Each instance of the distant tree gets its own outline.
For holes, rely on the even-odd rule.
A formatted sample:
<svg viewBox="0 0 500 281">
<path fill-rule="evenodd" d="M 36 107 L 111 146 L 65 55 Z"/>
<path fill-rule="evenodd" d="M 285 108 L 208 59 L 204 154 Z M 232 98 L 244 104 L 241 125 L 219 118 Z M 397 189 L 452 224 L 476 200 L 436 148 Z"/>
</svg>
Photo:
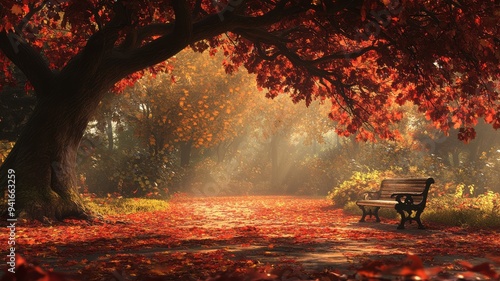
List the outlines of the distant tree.
<svg viewBox="0 0 500 281">
<path fill-rule="evenodd" d="M 151 157 L 165 150 L 178 150 L 180 154 L 181 166 L 189 166 L 191 151 L 193 149 L 214 147 L 222 142 L 234 139 L 244 128 L 242 113 L 251 107 L 249 96 L 257 89 L 249 74 L 237 73 L 228 76 L 220 66 L 223 58 L 219 54 L 215 59 L 207 54 L 203 55 L 187 50 L 178 54 L 172 64 L 175 68 L 170 77 L 162 74 L 144 76 L 135 86 L 126 90 L 123 96 L 119 99 L 125 119 L 136 128 L 136 134 L 150 149 Z"/>
<path fill-rule="evenodd" d="M 285 180 L 291 173 L 298 172 L 294 167 L 300 159 L 313 150 L 317 143 L 323 142 L 323 135 L 334 128 L 327 118 L 328 114 L 328 107 L 315 102 L 309 106 L 309 108 L 299 106 L 294 104 L 283 95 L 272 100 L 256 100 L 254 107 L 261 114 L 255 115 L 253 111 L 246 115 L 248 127 L 252 129 L 258 140 L 266 144 L 267 157 L 260 160 L 268 159 L 270 164 L 269 176 L 272 187 L 277 191 L 282 191 Z"/>
<path fill-rule="evenodd" d="M 16 144 L 0 171 L 2 188 L 7 187 L 7 175 L 16 171 L 16 211 L 18 216 L 41 219 L 60 219 L 70 216 L 86 218 L 90 213 L 78 194 L 75 171 L 77 149 L 88 122 L 104 95 L 123 78 L 129 77 L 128 83 L 139 77 L 130 75 L 164 61 L 189 46 L 198 51 L 221 48 L 229 59 L 224 66 L 230 73 L 241 65 L 256 74 L 258 85 L 267 89 L 270 97 L 285 93 L 295 101 L 305 100 L 308 105 L 314 98 L 332 100 L 331 118 L 339 122 L 338 133 L 345 135 L 357 133 L 358 139 L 371 139 L 376 135 L 387 139 L 396 136 L 387 126 L 403 118 L 401 112 L 394 111 L 390 104 L 413 102 L 434 121 L 436 126 L 446 131 L 455 125 L 459 127 L 461 140 L 474 138 L 473 127 L 480 117 L 498 129 L 500 125 L 498 98 L 499 56 L 498 7 L 495 0 L 441 1 L 356 0 L 270 1 L 239 0 L 235 1 L 189 0 L 169 1 L 88 0 L 76 1 L 31 1 L 4 0 L 0 12 L 0 67 L 7 81 L 12 81 L 12 63 L 22 71 L 34 89 L 37 100 L 35 108 Z"/>
</svg>

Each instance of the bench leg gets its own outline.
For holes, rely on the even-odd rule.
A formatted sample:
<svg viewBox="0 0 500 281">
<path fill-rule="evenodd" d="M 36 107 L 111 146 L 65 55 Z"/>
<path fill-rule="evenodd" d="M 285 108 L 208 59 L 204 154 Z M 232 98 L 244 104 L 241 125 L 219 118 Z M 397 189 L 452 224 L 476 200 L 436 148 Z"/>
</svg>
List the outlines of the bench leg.
<svg viewBox="0 0 500 281">
<path fill-rule="evenodd" d="M 380 207 L 375 207 L 374 211 L 372 213 L 372 209 L 370 207 L 367 212 L 365 206 L 359 206 L 362 211 L 363 212 L 362 217 L 359 222 L 365 222 L 365 218 L 368 214 L 369 215 L 371 219 L 372 215 L 375 216 L 376 220 L 376 222 L 380 222 L 381 221 L 378 215 L 378 210 L 379 212 Z"/>
<path fill-rule="evenodd" d="M 418 229 L 425 229 L 421 221 L 420 216 L 423 211 L 424 210 L 417 210 L 415 211 L 415 215 L 412 217 L 413 210 L 405 210 L 396 208 L 397 212 L 400 214 L 401 218 L 400 224 L 398 225 L 397 229 L 405 229 L 404 225 L 406 221 L 410 221 L 410 223 L 414 220 L 416 221 L 418 225 Z"/>
<path fill-rule="evenodd" d="M 407 217 L 404 211 L 404 210 L 396 208 L 396 211 L 400 214 L 401 218 L 400 223 L 397 228 L 398 229 L 405 229 L 404 225 L 407 219 Z"/>
<path fill-rule="evenodd" d="M 378 215 L 378 210 L 379 212 L 380 207 L 375 207 L 374 213 L 375 219 L 376 217 L 376 222 L 380 222 L 381 221 Z"/>
<path fill-rule="evenodd" d="M 358 207 L 362 210 L 363 214 L 362 212 L 362 218 L 358 221 L 361 222 L 365 222 L 365 217 L 368 215 L 364 206 L 360 206 Z"/>
<path fill-rule="evenodd" d="M 421 222 L 420 216 L 423 211 L 424 210 L 417 210 L 416 213 L 414 220 L 418 223 L 418 228 L 421 229 L 425 229 L 425 228 Z"/>
</svg>

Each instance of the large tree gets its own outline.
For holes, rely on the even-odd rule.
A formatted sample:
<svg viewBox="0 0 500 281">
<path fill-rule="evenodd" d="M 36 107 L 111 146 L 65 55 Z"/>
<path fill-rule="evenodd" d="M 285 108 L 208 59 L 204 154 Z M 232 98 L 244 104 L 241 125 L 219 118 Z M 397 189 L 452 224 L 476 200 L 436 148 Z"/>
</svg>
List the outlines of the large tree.
<svg viewBox="0 0 500 281">
<path fill-rule="evenodd" d="M 228 59 L 225 64 L 226 70 L 230 72 L 241 66 L 256 74 L 258 85 L 267 89 L 270 97 L 286 92 L 295 101 L 304 100 L 308 103 L 315 98 L 333 101 L 331 118 L 338 121 L 338 132 L 344 135 L 357 134 L 359 139 L 369 139 L 376 135 L 387 138 L 395 136 L 389 125 L 401 119 L 402 114 L 390 105 L 412 102 L 444 131 L 455 124 L 461 131 L 460 137 L 466 139 L 474 137 L 473 127 L 480 117 L 498 129 L 500 123 L 498 82 L 500 53 L 499 46 L 498 5 L 495 0 L 309 0 L 152 0 L 75 0 L 71 1 L 45 0 L 2 0 L 0 11 L 0 69 L 4 71 L 4 85 L 13 79 L 11 73 L 15 66 L 23 72 L 35 92 L 37 103 L 15 146 L 1 169 L 1 186 L 5 189 L 9 168 L 16 171 L 16 211 L 18 215 L 38 219 L 61 219 L 69 216 L 88 217 L 90 213 L 82 202 L 76 188 L 75 167 L 77 149 L 89 119 L 105 94 L 123 78 L 135 79 L 141 75 L 133 74 L 164 61 L 189 46 L 198 51 L 221 48 Z"/>
</svg>

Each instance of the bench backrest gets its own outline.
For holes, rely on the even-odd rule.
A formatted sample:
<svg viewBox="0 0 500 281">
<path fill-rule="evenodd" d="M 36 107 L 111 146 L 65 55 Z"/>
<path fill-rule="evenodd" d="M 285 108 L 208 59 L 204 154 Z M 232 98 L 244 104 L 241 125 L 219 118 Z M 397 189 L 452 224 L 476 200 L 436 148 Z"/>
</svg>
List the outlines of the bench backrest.
<svg viewBox="0 0 500 281">
<path fill-rule="evenodd" d="M 391 179 L 385 179 L 382 181 L 379 193 L 380 196 L 379 199 L 386 200 L 395 200 L 395 198 L 391 198 L 391 195 L 395 193 L 410 193 L 414 192 L 418 193 L 422 193 L 422 196 L 412 196 L 414 200 L 414 204 L 418 204 L 422 203 L 425 205 L 426 200 L 429 188 L 432 183 L 434 183 L 434 178 L 393 178 Z"/>
</svg>

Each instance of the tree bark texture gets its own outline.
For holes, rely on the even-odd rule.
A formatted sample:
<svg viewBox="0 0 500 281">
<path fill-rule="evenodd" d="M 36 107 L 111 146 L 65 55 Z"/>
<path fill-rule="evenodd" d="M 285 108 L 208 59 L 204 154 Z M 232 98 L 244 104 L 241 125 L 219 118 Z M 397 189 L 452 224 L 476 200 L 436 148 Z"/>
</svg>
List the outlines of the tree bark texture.
<svg viewBox="0 0 500 281">
<path fill-rule="evenodd" d="M 79 194 L 75 168 L 78 147 L 88 122 L 102 95 L 92 95 L 86 94 L 87 99 L 79 99 L 80 94 L 76 92 L 55 91 L 46 98 L 39 99 L 33 113 L 8 157 L 0 169 L 2 189 L 6 186 L 6 177 L 8 169 L 14 169 L 16 176 L 15 188 L 16 202 L 15 208 L 17 217 L 34 218 L 40 220 L 59 220 L 69 217 L 87 218 L 90 214 L 89 210 L 85 207 Z"/>
</svg>

